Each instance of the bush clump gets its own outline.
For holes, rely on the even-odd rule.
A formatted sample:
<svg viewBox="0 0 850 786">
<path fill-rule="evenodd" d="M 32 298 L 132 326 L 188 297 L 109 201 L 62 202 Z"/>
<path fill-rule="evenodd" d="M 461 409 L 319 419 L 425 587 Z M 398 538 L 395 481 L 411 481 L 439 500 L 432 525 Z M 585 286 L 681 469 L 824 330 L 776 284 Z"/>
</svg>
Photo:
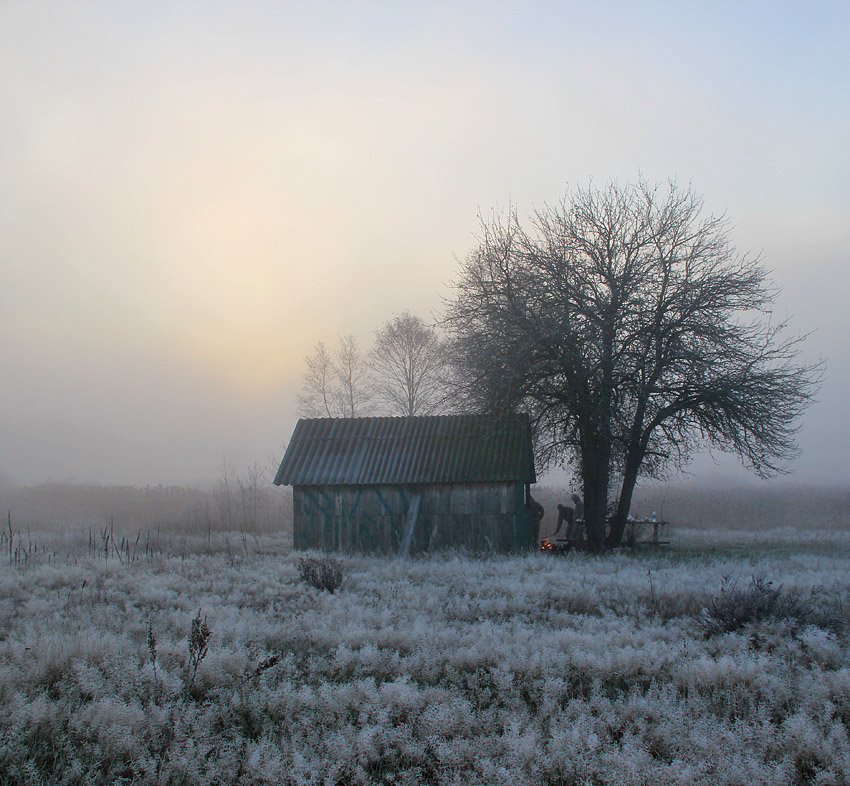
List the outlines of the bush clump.
<svg viewBox="0 0 850 786">
<path fill-rule="evenodd" d="M 301 579 L 318 590 L 325 590 L 333 594 L 343 581 L 343 565 L 341 561 L 327 556 L 321 558 L 303 557 L 299 559 L 298 568 Z"/>
<path fill-rule="evenodd" d="M 816 607 L 816 600 L 821 590 L 814 587 L 807 598 L 795 590 L 784 590 L 782 585 L 777 586 L 762 576 L 753 576 L 748 586 L 741 588 L 736 582 L 726 578 L 722 581 L 720 594 L 714 597 L 700 615 L 700 623 L 707 634 L 713 634 L 736 631 L 749 624 L 773 621 L 785 621 L 800 627 L 810 624 L 818 625 L 830 621 Z"/>
</svg>

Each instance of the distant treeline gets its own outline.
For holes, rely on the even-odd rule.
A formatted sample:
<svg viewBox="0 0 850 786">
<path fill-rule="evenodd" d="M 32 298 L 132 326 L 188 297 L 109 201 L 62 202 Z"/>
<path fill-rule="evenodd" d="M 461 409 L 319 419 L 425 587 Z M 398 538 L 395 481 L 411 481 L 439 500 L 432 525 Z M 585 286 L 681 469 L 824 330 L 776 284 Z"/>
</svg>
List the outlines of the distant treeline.
<svg viewBox="0 0 850 786">
<path fill-rule="evenodd" d="M 0 489 L 0 502 L 5 528 L 9 516 L 14 530 L 98 528 L 111 525 L 119 531 L 154 530 L 199 533 L 224 530 L 263 533 L 291 531 L 291 490 L 252 481 L 250 474 L 244 479 L 233 475 L 208 490 L 181 486 L 112 486 L 64 483 L 51 483 Z"/>
<path fill-rule="evenodd" d="M 49 482 L 41 485 L 0 488 L 0 508 L 4 521 L 9 513 L 15 530 L 98 528 L 112 524 L 119 531 L 154 530 L 194 533 L 217 531 L 238 531 L 259 533 L 292 532 L 291 489 L 272 486 L 260 473 L 251 470 L 244 476 L 226 472 L 212 490 L 180 486 L 108 486 Z M 637 518 L 648 518 L 653 512 L 676 527 L 762 530 L 780 527 L 828 529 L 850 529 L 850 487 L 814 487 L 798 485 L 766 485 L 762 487 L 705 487 L 683 483 L 668 483 L 637 488 L 631 514 Z M 555 529 L 558 503 L 569 504 L 571 489 L 540 485 L 533 490 L 534 497 L 544 505 L 543 535 Z"/>
<path fill-rule="evenodd" d="M 676 526 L 704 529 L 716 528 L 761 530 L 782 527 L 826 529 L 850 529 L 850 486 L 818 487 L 788 484 L 767 484 L 763 486 L 720 487 L 671 482 L 640 487 L 636 490 L 631 513 L 636 518 L 649 518 L 654 510 L 658 517 Z M 568 497 L 572 490 L 542 486 L 533 491 L 534 496 L 543 504 L 546 512 L 543 528 L 544 534 L 554 528 L 557 518 L 557 503 L 570 504 Z"/>
<path fill-rule="evenodd" d="M 823 487 L 786 484 L 771 484 L 760 487 L 703 488 L 684 484 L 667 484 L 642 488 L 635 496 L 634 515 L 647 516 L 655 509 L 660 516 L 676 525 L 698 528 L 769 529 L 780 527 L 826 529 L 850 529 L 850 486 Z"/>
</svg>

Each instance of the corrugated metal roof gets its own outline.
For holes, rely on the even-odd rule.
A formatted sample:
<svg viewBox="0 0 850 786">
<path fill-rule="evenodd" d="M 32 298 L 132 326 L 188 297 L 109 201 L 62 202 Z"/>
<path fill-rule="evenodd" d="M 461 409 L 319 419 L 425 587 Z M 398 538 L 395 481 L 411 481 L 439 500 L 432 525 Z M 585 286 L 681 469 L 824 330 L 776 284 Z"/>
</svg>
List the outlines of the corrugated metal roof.
<svg viewBox="0 0 850 786">
<path fill-rule="evenodd" d="M 421 417 L 321 418 L 299 420 L 274 481 L 278 485 L 346 485 L 515 481 L 534 483 L 535 479 L 529 424 L 526 416 L 503 418 L 479 415 L 454 415 Z"/>
</svg>

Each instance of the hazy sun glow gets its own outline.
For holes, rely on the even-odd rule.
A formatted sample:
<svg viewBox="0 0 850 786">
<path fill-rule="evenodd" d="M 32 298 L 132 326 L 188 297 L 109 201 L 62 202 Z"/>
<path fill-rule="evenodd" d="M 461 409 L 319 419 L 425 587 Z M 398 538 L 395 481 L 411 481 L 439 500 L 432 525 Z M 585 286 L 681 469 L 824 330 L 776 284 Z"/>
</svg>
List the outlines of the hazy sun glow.
<svg viewBox="0 0 850 786">
<path fill-rule="evenodd" d="M 210 474 L 226 450 L 262 456 L 290 435 L 304 357 L 316 342 L 352 332 L 366 344 L 382 321 L 405 308 L 428 319 L 448 292 L 457 262 L 473 245 L 477 212 L 514 203 L 522 214 L 562 194 L 566 186 L 611 178 L 691 181 L 712 212 L 728 211 L 739 247 L 762 252 L 786 290 L 778 307 L 798 316 L 812 353 L 830 358 L 829 380 L 802 436 L 810 478 L 834 471 L 850 437 L 842 416 L 848 311 L 843 305 L 850 210 L 847 139 L 850 135 L 850 13 L 844 4 L 758 6 L 639 4 L 332 4 L 180 5 L 6 3 L 0 12 L 0 342 L 6 382 L 0 394 L 0 472 L 15 477 L 23 454 L 55 453 L 50 433 L 81 422 L 164 452 L 178 439 L 188 479 Z M 131 482 L 171 478 L 139 477 L 104 464 L 93 447 L 61 466 L 25 474 L 32 481 L 52 473 Z M 32 426 L 27 444 L 3 438 L 3 424 L 24 420 Z"/>
</svg>

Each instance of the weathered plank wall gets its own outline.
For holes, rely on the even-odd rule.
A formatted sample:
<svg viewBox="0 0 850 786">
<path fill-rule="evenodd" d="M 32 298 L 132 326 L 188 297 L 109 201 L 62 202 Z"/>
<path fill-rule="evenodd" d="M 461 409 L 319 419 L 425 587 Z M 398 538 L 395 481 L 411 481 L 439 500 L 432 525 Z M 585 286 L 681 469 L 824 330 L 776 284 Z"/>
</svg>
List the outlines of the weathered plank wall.
<svg viewBox="0 0 850 786">
<path fill-rule="evenodd" d="M 316 549 L 361 552 L 398 553 L 403 535 L 406 515 L 413 494 L 418 490 L 422 494 L 419 513 L 411 545 L 411 553 L 443 548 L 460 547 L 475 551 L 515 551 L 531 548 L 532 540 L 525 503 L 524 486 L 520 483 L 476 483 L 472 484 L 440 484 L 420 486 L 295 486 L 293 495 L 294 545 L 296 549 Z"/>
</svg>

